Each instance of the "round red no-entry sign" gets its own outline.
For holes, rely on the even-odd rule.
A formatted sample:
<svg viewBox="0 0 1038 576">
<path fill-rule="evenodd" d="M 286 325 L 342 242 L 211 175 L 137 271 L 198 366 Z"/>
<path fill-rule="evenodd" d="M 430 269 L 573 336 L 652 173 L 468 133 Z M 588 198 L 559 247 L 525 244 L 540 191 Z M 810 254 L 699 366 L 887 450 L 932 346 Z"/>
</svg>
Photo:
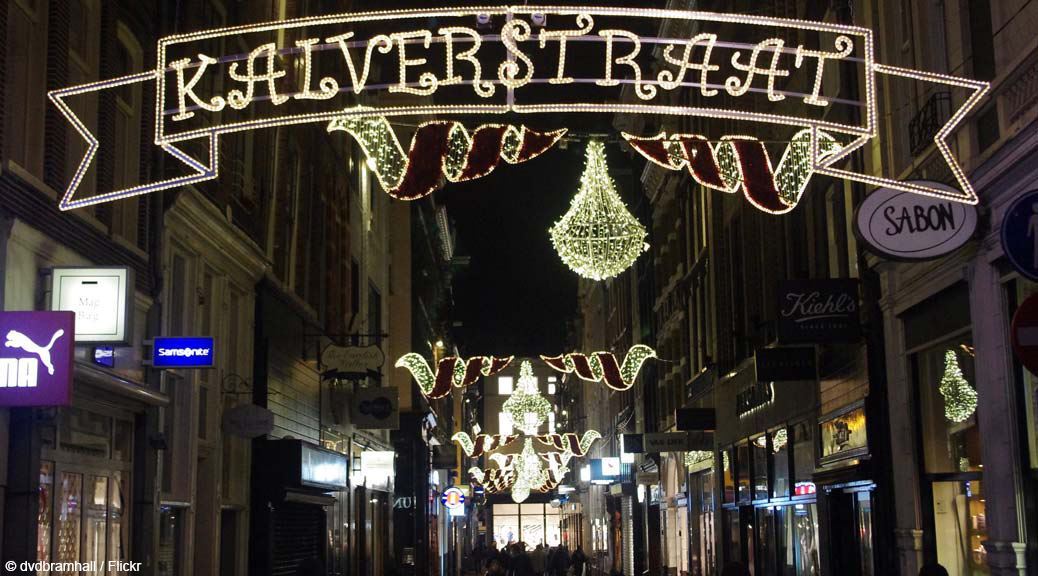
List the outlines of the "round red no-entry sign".
<svg viewBox="0 0 1038 576">
<path fill-rule="evenodd" d="M 1038 375 L 1038 294 L 1030 296 L 1022 302 L 1013 316 L 1010 333 L 1011 344 L 1015 353 L 1023 366 L 1032 373 Z"/>
</svg>

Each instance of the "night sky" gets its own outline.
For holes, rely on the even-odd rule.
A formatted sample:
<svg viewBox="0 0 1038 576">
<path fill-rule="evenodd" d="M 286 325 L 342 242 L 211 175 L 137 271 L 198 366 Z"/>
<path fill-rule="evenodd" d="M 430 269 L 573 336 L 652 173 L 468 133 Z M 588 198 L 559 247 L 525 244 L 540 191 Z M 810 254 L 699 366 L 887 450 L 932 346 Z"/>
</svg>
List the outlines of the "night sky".
<svg viewBox="0 0 1038 576">
<path fill-rule="evenodd" d="M 549 226 L 565 212 L 577 188 L 583 165 L 583 144 L 573 143 L 565 150 L 556 148 L 529 162 L 513 166 L 504 163 L 489 177 L 466 183 L 450 184 L 441 192 L 457 230 L 457 253 L 471 257 L 470 267 L 458 273 L 455 284 L 455 318 L 465 325 L 459 332 L 466 354 L 530 355 L 562 352 L 566 330 L 566 321 L 576 314 L 577 276 L 562 263 L 552 246 L 548 233 Z"/>
</svg>

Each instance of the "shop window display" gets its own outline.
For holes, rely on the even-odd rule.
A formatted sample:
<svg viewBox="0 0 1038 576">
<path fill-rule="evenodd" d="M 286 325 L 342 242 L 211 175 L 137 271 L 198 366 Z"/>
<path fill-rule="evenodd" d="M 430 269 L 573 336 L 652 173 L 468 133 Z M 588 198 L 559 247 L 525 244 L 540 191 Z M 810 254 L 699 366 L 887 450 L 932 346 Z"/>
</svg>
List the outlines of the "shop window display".
<svg viewBox="0 0 1038 576">
<path fill-rule="evenodd" d="M 735 462 L 737 473 L 737 501 L 740 503 L 749 503 L 751 499 L 751 483 L 750 470 L 751 466 L 749 445 L 745 440 L 736 446 L 736 455 Z"/>
<path fill-rule="evenodd" d="M 980 433 L 975 409 L 979 400 L 976 390 L 972 343 L 967 332 L 960 337 L 934 344 L 912 356 L 919 413 L 919 429 L 924 459 L 924 476 L 930 496 L 932 535 L 931 548 L 937 560 L 953 573 L 971 576 L 988 573 L 984 543 L 987 538 L 985 503 L 981 481 L 983 468 Z"/>
<path fill-rule="evenodd" d="M 750 444 L 750 450 L 752 454 L 753 479 L 752 496 L 752 500 L 764 500 L 768 499 L 770 494 L 768 478 L 768 440 L 767 436 L 762 434 L 751 439 Z"/>
<path fill-rule="evenodd" d="M 793 506 L 793 531 L 795 540 L 797 573 L 798 576 L 817 576 L 820 572 L 818 540 L 817 506 L 813 503 L 808 504 L 797 504 Z"/>
<path fill-rule="evenodd" d="M 771 440 L 770 457 L 773 478 L 771 492 L 771 498 L 783 498 L 789 496 L 789 458 L 788 435 L 786 428 L 780 428 L 771 432 L 770 436 Z"/>
<path fill-rule="evenodd" d="M 734 503 L 736 491 L 735 488 L 734 463 L 734 451 L 731 447 L 721 451 L 723 476 L 723 502 L 727 504 Z"/>
</svg>

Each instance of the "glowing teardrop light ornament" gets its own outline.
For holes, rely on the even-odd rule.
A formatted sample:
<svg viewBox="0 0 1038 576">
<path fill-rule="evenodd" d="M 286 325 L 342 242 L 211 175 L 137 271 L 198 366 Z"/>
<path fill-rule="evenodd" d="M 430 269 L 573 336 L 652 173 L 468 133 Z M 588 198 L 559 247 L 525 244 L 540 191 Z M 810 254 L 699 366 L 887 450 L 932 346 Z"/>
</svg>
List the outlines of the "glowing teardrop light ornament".
<svg viewBox="0 0 1038 576">
<path fill-rule="evenodd" d="M 945 400 L 945 415 L 948 420 L 955 423 L 963 422 L 973 415 L 977 406 L 978 396 L 976 391 L 965 378 L 959 364 L 954 350 L 946 350 L 945 355 L 945 369 L 938 390 Z"/>
<path fill-rule="evenodd" d="M 581 276 L 596 280 L 611 278 L 626 270 L 648 246 L 645 242 L 646 230 L 628 210 L 621 200 L 609 175 L 602 142 L 593 141 L 588 144 L 585 167 L 577 195 L 573 198 L 569 209 L 549 230 L 554 247 L 564 263 Z"/>
</svg>

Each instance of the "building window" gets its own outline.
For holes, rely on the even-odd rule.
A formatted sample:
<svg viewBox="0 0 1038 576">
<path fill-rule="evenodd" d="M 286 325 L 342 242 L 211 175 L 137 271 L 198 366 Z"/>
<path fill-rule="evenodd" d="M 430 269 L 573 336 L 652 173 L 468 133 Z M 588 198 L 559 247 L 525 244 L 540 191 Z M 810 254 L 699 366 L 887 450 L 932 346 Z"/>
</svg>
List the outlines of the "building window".
<svg viewBox="0 0 1038 576">
<path fill-rule="evenodd" d="M 5 116 L 5 156 L 38 177 L 43 175 L 43 122 L 47 101 L 43 96 L 46 92 L 47 51 L 47 2 L 43 0 L 15 0 L 6 4 L 4 9 L 8 10 L 7 31 L 7 55 Z M 90 128 L 92 118 L 86 116 L 84 120 Z"/>
<path fill-rule="evenodd" d="M 979 80 L 992 80 L 996 75 L 996 64 L 990 0 L 968 0 L 968 22 L 970 37 L 970 46 L 973 63 L 973 77 Z"/>
<path fill-rule="evenodd" d="M 509 435 L 513 433 L 514 429 L 514 423 L 511 414 L 507 412 L 499 412 L 499 428 L 498 433 L 502 435 Z"/>
<path fill-rule="evenodd" d="M 115 125 L 113 189 L 118 190 L 132 187 L 139 184 L 141 129 L 141 83 L 136 83 L 120 87 L 115 93 Z M 135 37 L 121 22 L 117 28 L 117 35 L 112 66 L 114 76 L 119 77 L 135 73 L 142 69 L 142 49 Z M 145 239 L 138 234 L 139 198 L 127 198 L 113 204 L 111 230 L 113 234 L 121 237 L 132 244 L 142 247 Z"/>
<path fill-rule="evenodd" d="M 514 387 L 514 381 L 513 377 L 509 376 L 502 376 L 498 378 L 498 395 L 509 395 L 513 393 Z"/>
<path fill-rule="evenodd" d="M 100 35 L 95 32 L 99 29 L 100 8 L 95 0 L 72 0 L 69 4 L 69 19 L 68 85 L 75 85 L 98 81 L 99 75 Z M 89 131 L 96 134 L 98 115 L 98 97 L 95 92 L 68 99 L 68 105 Z M 77 131 L 70 127 L 65 130 L 66 146 L 65 179 L 69 180 L 75 173 L 88 149 L 88 145 Z M 97 163 L 96 159 L 85 173 L 76 194 L 85 198 L 96 194 Z"/>
</svg>

